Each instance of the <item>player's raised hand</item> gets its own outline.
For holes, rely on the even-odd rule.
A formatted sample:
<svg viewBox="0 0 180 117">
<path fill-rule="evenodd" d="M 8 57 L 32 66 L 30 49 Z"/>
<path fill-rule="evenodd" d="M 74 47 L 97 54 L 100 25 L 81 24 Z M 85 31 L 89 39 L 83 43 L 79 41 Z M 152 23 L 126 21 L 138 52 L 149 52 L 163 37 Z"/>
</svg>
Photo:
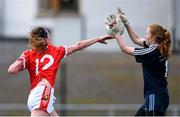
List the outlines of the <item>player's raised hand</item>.
<svg viewBox="0 0 180 117">
<path fill-rule="evenodd" d="M 129 24 L 128 18 L 127 17 L 123 11 L 119 8 L 117 8 L 117 12 L 116 16 L 120 19 L 122 19 L 122 21 L 124 24 L 125 25 Z"/>
<path fill-rule="evenodd" d="M 114 23 L 115 25 L 116 21 L 116 15 L 114 14 L 109 15 L 106 19 L 105 22 L 105 23 L 111 27 L 113 26 Z"/>
<path fill-rule="evenodd" d="M 109 15 L 105 21 L 107 31 L 109 35 L 116 35 L 114 34 L 119 33 L 121 36 L 123 34 L 124 30 L 125 30 L 124 25 L 120 17 L 119 19 L 115 14 L 110 14 L 112 15 Z"/>
</svg>

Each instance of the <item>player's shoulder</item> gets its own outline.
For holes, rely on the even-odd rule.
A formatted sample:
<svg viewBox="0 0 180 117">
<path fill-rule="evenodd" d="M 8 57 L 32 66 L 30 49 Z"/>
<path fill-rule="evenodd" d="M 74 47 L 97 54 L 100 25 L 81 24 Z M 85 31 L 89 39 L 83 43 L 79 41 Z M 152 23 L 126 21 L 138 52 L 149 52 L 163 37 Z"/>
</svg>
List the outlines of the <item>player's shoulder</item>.
<svg viewBox="0 0 180 117">
<path fill-rule="evenodd" d="M 22 54 L 26 56 L 28 56 L 35 52 L 36 51 L 32 49 L 28 49 L 22 52 Z"/>
<path fill-rule="evenodd" d="M 22 52 L 25 54 L 26 52 L 26 54 L 34 52 L 33 51 L 33 49 L 28 49 Z"/>
<path fill-rule="evenodd" d="M 53 49 L 57 48 L 57 46 L 50 44 L 48 44 L 47 48 L 49 49 Z"/>
<path fill-rule="evenodd" d="M 52 45 L 48 45 L 48 52 L 53 52 L 51 53 L 57 52 L 58 53 L 62 51 L 65 51 L 66 50 L 65 46 L 58 46 Z"/>
<path fill-rule="evenodd" d="M 155 45 L 150 45 L 149 47 L 139 48 L 135 48 L 134 51 L 134 55 L 142 55 L 149 54 L 153 53 L 157 51 L 157 45 L 153 44 Z"/>
<path fill-rule="evenodd" d="M 60 49 L 65 49 L 67 47 L 64 45 L 57 47 Z"/>
<path fill-rule="evenodd" d="M 63 45 L 58 46 L 52 45 L 48 45 L 48 48 L 52 48 L 60 50 L 61 49 L 65 49 L 67 47 Z"/>
</svg>

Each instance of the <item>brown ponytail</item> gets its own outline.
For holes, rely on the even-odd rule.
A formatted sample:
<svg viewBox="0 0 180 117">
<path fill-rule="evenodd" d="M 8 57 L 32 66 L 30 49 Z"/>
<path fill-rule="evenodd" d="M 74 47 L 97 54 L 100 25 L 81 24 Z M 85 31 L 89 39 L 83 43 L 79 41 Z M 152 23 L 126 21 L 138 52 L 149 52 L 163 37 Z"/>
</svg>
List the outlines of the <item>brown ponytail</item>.
<svg viewBox="0 0 180 117">
<path fill-rule="evenodd" d="M 161 54 L 161 56 L 166 56 L 167 58 L 171 56 L 171 51 L 172 53 L 171 46 L 171 35 L 169 31 L 165 29 L 161 26 L 157 24 L 154 24 L 149 26 L 150 27 L 150 31 L 153 37 L 154 37 L 154 41 L 158 44 L 158 48 Z"/>
<path fill-rule="evenodd" d="M 29 45 L 30 47 L 35 49 L 36 51 L 41 52 L 42 52 L 47 49 L 47 43 L 45 39 L 48 38 L 48 33 L 45 29 L 41 27 L 38 27 L 34 29 L 30 32 L 29 39 Z"/>
</svg>

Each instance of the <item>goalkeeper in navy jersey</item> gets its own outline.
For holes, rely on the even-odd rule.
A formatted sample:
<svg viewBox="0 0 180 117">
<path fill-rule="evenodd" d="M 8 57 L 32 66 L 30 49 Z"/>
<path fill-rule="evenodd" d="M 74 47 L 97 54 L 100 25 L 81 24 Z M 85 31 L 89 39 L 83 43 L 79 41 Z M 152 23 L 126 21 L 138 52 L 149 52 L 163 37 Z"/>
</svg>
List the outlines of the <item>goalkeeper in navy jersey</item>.
<svg viewBox="0 0 180 117">
<path fill-rule="evenodd" d="M 170 57 L 171 53 L 171 47 L 170 49 L 171 41 L 171 35 L 169 31 L 158 24 L 153 24 L 147 27 L 145 39 L 141 38 L 133 29 L 129 24 L 128 20 L 124 13 L 122 13 L 120 9 L 116 15 L 111 15 L 107 18 L 106 27 L 108 29 L 108 33 L 114 36 L 117 41 L 120 48 L 124 53 L 131 55 L 135 57 L 137 63 L 141 63 L 142 65 L 143 72 L 144 86 L 144 103 L 136 113 L 135 115 L 138 116 L 161 116 L 165 115 L 165 113 L 168 107 L 169 103 L 169 97 L 167 85 L 168 59 Z M 121 23 L 123 23 L 132 41 L 136 44 L 142 47 L 140 48 L 136 48 L 127 46 L 124 42 L 124 38 L 121 36 L 124 31 L 122 26 Z"/>
</svg>

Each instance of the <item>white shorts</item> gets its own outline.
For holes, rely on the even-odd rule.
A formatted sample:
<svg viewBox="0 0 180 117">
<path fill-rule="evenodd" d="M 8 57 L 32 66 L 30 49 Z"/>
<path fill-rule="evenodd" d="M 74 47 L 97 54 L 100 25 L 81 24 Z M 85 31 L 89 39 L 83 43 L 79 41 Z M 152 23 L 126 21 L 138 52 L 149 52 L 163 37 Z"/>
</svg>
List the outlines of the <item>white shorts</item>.
<svg viewBox="0 0 180 117">
<path fill-rule="evenodd" d="M 41 86 L 37 86 L 33 89 L 31 91 L 28 98 L 28 107 L 30 111 L 37 109 L 40 109 L 45 111 L 49 113 L 51 113 L 54 109 L 54 108 L 53 104 L 55 103 L 55 99 L 56 99 L 54 96 L 54 89 L 50 87 L 48 87 L 44 85 L 39 85 Z"/>
</svg>

